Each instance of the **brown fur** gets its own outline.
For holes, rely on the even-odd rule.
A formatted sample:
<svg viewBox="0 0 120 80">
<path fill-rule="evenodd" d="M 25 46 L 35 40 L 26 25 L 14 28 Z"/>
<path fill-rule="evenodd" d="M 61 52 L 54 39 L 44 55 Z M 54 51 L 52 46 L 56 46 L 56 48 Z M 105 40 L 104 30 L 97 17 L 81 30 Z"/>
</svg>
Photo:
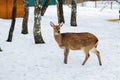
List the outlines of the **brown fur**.
<svg viewBox="0 0 120 80">
<path fill-rule="evenodd" d="M 99 61 L 99 64 L 102 65 L 101 59 L 100 58 L 100 54 L 98 50 L 96 49 L 98 41 L 97 37 L 96 36 L 92 34 L 87 32 L 83 33 L 60 33 L 60 27 L 62 27 L 63 23 L 59 24 L 60 25 L 55 25 L 51 22 L 50 24 L 53 28 L 54 32 L 54 36 L 57 43 L 58 43 L 59 47 L 64 49 L 64 63 L 67 64 L 67 60 L 69 52 L 69 50 L 80 50 L 82 49 L 85 53 L 86 54 L 85 59 L 82 64 L 84 65 L 88 59 L 90 55 L 89 56 L 89 52 L 92 48 L 94 50 L 94 54 L 95 52 L 97 56 Z"/>
</svg>

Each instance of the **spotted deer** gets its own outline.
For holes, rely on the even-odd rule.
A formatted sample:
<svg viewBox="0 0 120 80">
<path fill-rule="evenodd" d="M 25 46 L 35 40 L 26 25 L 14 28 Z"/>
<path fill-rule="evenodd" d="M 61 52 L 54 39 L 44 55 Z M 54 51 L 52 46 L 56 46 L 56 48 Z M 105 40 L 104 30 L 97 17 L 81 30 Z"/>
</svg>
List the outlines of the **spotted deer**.
<svg viewBox="0 0 120 80">
<path fill-rule="evenodd" d="M 69 33 L 71 32 L 67 33 L 60 33 L 60 29 L 63 25 L 63 22 L 57 25 L 56 25 L 52 22 L 50 22 L 51 27 L 53 27 L 54 35 L 54 37 L 60 48 L 64 49 L 64 63 L 67 64 L 68 54 L 69 54 L 69 50 L 83 50 L 85 54 L 85 58 L 82 64 L 83 65 L 85 64 L 89 57 L 90 56 L 89 51 L 92 49 L 95 54 L 97 55 L 99 63 L 99 65 L 103 65 L 102 64 L 100 56 L 100 53 L 97 49 L 98 38 L 94 35 L 90 33 L 86 32 L 82 33 Z"/>
</svg>

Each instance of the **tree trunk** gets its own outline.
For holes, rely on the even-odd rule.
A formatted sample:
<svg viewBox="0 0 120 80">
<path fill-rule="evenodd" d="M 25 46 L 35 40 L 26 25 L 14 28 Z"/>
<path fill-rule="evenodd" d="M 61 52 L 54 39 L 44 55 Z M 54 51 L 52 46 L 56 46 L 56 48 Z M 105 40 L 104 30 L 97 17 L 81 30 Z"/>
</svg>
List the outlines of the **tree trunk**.
<svg viewBox="0 0 120 80">
<path fill-rule="evenodd" d="M 28 34 L 28 23 L 29 11 L 29 7 L 28 0 L 23 0 L 24 6 L 24 16 L 22 24 L 22 32 L 20 33 L 24 34 Z"/>
<path fill-rule="evenodd" d="M 46 1 L 42 8 L 41 12 L 41 16 L 44 16 L 44 14 L 46 10 L 47 9 L 50 2 L 50 0 L 46 0 Z"/>
<path fill-rule="evenodd" d="M 95 0 L 95 8 L 97 8 L 97 0 Z"/>
<path fill-rule="evenodd" d="M 120 0 L 114 0 L 118 3 L 119 7 L 119 21 L 120 19 Z"/>
<path fill-rule="evenodd" d="M 84 4 L 85 0 L 82 0 L 82 5 L 84 8 Z"/>
<path fill-rule="evenodd" d="M 41 4 L 41 0 L 35 0 L 34 3 L 35 4 L 34 11 L 34 26 L 33 30 L 35 43 L 37 44 L 44 43 L 44 41 L 42 37 L 41 30 L 41 6 L 42 8 Z"/>
<path fill-rule="evenodd" d="M 119 21 L 120 19 L 120 8 L 119 10 Z"/>
<path fill-rule="evenodd" d="M 56 0 L 57 6 L 57 13 L 58 19 L 58 23 L 62 23 L 61 22 L 65 23 L 64 19 L 63 8 L 63 0 Z"/>
<path fill-rule="evenodd" d="M 16 19 L 16 7 L 17 3 L 16 5 L 16 0 L 14 0 L 13 5 L 12 16 L 12 20 L 11 27 L 10 28 L 8 37 L 7 42 L 11 42 L 12 40 L 13 33 L 16 20 L 15 17 Z"/>
<path fill-rule="evenodd" d="M 0 48 L 0 52 L 2 52 L 1 46 Z"/>
<path fill-rule="evenodd" d="M 77 26 L 76 18 L 77 8 L 76 1 L 74 0 L 72 0 L 71 5 L 72 6 L 71 11 L 71 26 Z"/>
</svg>

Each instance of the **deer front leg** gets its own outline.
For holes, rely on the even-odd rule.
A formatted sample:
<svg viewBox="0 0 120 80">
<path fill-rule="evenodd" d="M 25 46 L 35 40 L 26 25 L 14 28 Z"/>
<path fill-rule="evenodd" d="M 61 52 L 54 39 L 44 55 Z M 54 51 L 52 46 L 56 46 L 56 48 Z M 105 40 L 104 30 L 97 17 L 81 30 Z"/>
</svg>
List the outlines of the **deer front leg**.
<svg viewBox="0 0 120 80">
<path fill-rule="evenodd" d="M 85 59 L 82 64 L 83 66 L 85 64 L 89 57 L 90 55 L 88 54 L 90 53 L 86 54 Z"/>
<path fill-rule="evenodd" d="M 64 51 L 64 64 L 67 64 L 68 55 L 69 53 L 69 49 L 65 48 Z"/>
</svg>

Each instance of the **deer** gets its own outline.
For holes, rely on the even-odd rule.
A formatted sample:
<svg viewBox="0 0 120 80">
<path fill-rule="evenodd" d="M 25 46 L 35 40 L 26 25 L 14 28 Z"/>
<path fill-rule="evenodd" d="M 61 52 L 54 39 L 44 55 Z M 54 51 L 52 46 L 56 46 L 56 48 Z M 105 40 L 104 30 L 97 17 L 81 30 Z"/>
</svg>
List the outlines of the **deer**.
<svg viewBox="0 0 120 80">
<path fill-rule="evenodd" d="M 83 65 L 84 65 L 90 56 L 89 51 L 92 50 L 97 56 L 99 63 L 100 67 L 102 65 L 100 53 L 97 49 L 98 39 L 94 34 L 87 32 L 82 32 L 78 33 L 72 32 L 61 33 L 60 30 L 60 29 L 63 25 L 64 23 L 62 22 L 56 25 L 51 21 L 50 20 L 50 24 L 53 29 L 54 37 L 57 43 L 60 48 L 64 49 L 64 64 L 67 64 L 68 57 L 70 49 L 71 50 L 83 50 L 85 54 L 85 58 L 82 64 Z"/>
</svg>

